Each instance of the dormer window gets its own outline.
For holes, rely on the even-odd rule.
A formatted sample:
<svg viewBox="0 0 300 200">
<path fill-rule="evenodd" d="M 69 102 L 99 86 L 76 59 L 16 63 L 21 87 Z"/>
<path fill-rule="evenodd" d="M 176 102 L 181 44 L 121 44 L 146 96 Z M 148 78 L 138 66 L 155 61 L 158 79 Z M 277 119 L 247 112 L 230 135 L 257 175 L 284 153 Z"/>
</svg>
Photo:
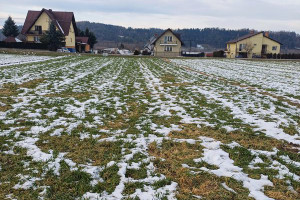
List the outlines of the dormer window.
<svg viewBox="0 0 300 200">
<path fill-rule="evenodd" d="M 35 31 L 39 33 L 37 34 L 42 34 L 42 26 L 35 26 Z"/>
<path fill-rule="evenodd" d="M 171 42 L 172 42 L 173 37 L 171 36 L 165 36 L 164 41 L 166 42 L 164 43 Z"/>
</svg>

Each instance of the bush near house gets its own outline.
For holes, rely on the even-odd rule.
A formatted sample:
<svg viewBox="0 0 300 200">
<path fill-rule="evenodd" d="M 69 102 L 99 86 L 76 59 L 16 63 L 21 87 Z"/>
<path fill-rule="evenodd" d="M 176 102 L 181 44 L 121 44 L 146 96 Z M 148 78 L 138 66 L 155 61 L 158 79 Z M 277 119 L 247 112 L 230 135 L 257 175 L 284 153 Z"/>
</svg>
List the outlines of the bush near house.
<svg viewBox="0 0 300 200">
<path fill-rule="evenodd" d="M 140 51 L 139 50 L 135 50 L 134 53 L 134 55 L 140 55 Z"/>
<path fill-rule="evenodd" d="M 220 51 L 214 51 L 213 53 L 213 57 L 226 57 L 224 55 L 224 51 L 222 50 L 218 50 Z"/>
<path fill-rule="evenodd" d="M 142 55 L 152 55 L 150 54 L 152 53 L 147 50 L 143 50 L 142 53 Z"/>
</svg>

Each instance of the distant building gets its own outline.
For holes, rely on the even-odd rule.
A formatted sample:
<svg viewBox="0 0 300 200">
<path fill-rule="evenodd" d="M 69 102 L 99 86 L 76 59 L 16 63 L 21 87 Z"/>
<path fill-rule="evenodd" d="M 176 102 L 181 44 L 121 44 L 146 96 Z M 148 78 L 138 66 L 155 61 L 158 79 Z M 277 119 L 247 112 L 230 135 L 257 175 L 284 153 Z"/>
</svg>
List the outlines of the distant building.
<svg viewBox="0 0 300 200">
<path fill-rule="evenodd" d="M 162 33 L 162 34 L 158 36 L 158 35 L 153 36 L 145 46 L 144 49 L 151 53 L 151 54 L 155 56 L 168 57 L 173 57 L 180 56 L 181 54 L 181 48 L 183 44 L 183 43 L 180 38 L 180 35 L 174 33 L 171 29 L 167 29 L 167 30 Z"/>
<path fill-rule="evenodd" d="M 203 50 L 204 48 L 201 44 L 197 44 L 197 48 Z"/>
<path fill-rule="evenodd" d="M 227 42 L 227 48 L 225 52 L 227 58 L 234 58 L 239 57 L 246 58 L 261 57 L 265 57 L 267 53 L 268 54 L 272 53 L 273 54 L 277 53 L 276 54 L 280 53 L 281 45 L 283 45 L 279 42 L 275 40 L 270 38 L 268 32 L 258 32 L 256 33 L 252 32 L 249 34 L 234 40 Z"/>
<path fill-rule="evenodd" d="M 205 57 L 213 57 L 213 52 L 206 52 L 205 55 Z"/>
<path fill-rule="evenodd" d="M 77 52 L 89 52 L 91 50 L 90 47 L 89 42 L 89 38 L 87 37 L 76 37 L 76 48 Z"/>
<path fill-rule="evenodd" d="M 56 28 L 64 34 L 65 38 L 65 46 L 72 52 L 74 52 L 76 48 L 76 41 L 75 37 L 77 33 L 77 29 L 75 19 L 73 12 L 65 12 L 48 10 L 43 8 L 41 11 L 35 11 L 29 10 L 26 17 L 23 28 L 21 33 L 26 36 L 26 41 L 31 42 L 40 43 L 40 38 L 45 32 L 49 30 L 50 24 L 53 20 L 55 22 Z"/>
</svg>

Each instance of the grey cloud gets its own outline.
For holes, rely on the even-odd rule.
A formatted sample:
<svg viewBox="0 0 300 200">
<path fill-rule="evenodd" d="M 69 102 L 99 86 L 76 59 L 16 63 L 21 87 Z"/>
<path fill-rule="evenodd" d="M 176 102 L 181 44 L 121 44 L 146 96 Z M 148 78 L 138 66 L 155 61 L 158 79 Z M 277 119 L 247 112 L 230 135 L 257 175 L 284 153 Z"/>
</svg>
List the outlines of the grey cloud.
<svg viewBox="0 0 300 200">
<path fill-rule="evenodd" d="M 4 14 L 8 13 L 14 16 L 14 14 L 19 18 L 26 15 L 28 9 L 32 9 L 51 8 L 55 10 L 65 10 L 74 12 L 76 19 L 100 22 L 105 19 L 109 23 L 116 22 L 116 19 L 109 20 L 108 16 L 120 17 L 117 25 L 128 24 L 132 24 L 129 26 L 136 27 L 143 23 L 137 20 L 151 18 L 153 22 L 165 17 L 173 22 L 176 19 L 191 19 L 185 22 L 186 27 L 194 27 L 202 24 L 198 21 L 210 19 L 211 26 L 219 26 L 219 21 L 225 22 L 220 27 L 236 27 L 237 24 L 244 24 L 244 27 L 248 27 L 244 22 L 251 23 L 256 21 L 274 24 L 274 20 L 278 22 L 277 27 L 272 25 L 274 29 L 286 28 L 286 24 L 293 23 L 300 21 L 299 9 L 300 3 L 298 0 L 212 0 L 192 0 L 188 1 L 180 0 L 153 0 L 149 1 L 135 0 L 84 0 L 57 0 L 47 1 L 25 0 L 15 0 L 5 1 L 1 0 L 0 14 L 0 18 L 5 18 Z M 90 13 L 87 17 L 84 13 Z M 130 20 L 129 16 L 135 17 Z M 234 21 L 236 24 L 232 24 Z"/>
</svg>

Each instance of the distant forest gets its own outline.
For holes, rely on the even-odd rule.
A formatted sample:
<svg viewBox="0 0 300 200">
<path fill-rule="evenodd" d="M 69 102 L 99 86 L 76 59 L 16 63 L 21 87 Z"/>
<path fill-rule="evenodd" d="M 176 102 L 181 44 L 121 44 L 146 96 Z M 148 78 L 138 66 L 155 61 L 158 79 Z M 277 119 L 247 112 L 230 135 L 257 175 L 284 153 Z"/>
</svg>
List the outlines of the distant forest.
<svg viewBox="0 0 300 200">
<path fill-rule="evenodd" d="M 154 28 L 147 29 L 137 28 L 127 28 L 120 26 L 110 25 L 99 23 L 93 23 L 86 21 L 82 22 L 77 22 L 77 27 L 84 31 L 86 27 L 90 29 L 90 31 L 94 32 L 97 38 L 98 42 L 102 42 L 131 43 L 145 43 L 155 34 L 160 34 L 165 30 Z M 249 33 L 251 31 L 248 29 L 232 30 L 217 28 L 205 28 L 203 29 L 178 29 L 174 31 L 180 34 L 182 39 L 186 46 L 196 47 L 197 44 L 205 44 L 215 48 L 225 48 L 226 42 Z M 293 32 L 281 31 L 279 32 L 270 32 L 270 37 L 281 42 L 283 44 L 282 49 L 291 49 L 300 48 L 300 35 Z M 5 39 L 0 29 L 0 40 Z M 19 26 L 20 30 L 23 26 Z"/>
</svg>

